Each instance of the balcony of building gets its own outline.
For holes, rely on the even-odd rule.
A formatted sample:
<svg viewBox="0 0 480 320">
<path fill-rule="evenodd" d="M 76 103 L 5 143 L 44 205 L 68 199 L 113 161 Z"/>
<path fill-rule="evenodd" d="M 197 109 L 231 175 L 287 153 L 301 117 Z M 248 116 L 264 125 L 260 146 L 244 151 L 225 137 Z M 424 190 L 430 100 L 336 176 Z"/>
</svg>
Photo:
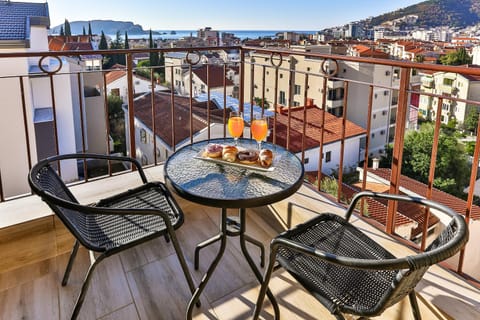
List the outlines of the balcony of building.
<svg viewBox="0 0 480 320">
<path fill-rule="evenodd" d="M 137 157 L 147 168 L 151 180 L 163 180 L 163 162 L 183 144 L 225 135 L 226 110 L 239 108 L 249 115 L 268 103 L 272 126 L 269 140 L 282 145 L 298 155 L 312 178 L 327 175 L 336 167 L 337 191 L 333 193 L 307 180 L 298 192 L 289 198 L 269 206 L 248 210 L 248 232 L 268 246 L 270 239 L 280 232 L 322 212 L 340 212 L 346 205 L 342 188 L 351 157 L 336 156 L 351 153 L 358 155 L 352 161 L 366 173 L 372 156 L 382 155 L 384 144 L 374 145 L 378 139 L 368 139 L 378 128 L 371 127 L 375 93 L 398 90 L 398 99 L 393 109 L 384 113 L 386 132 L 393 142 L 393 160 L 389 168 L 390 175 L 382 189 L 391 193 L 407 192 L 401 183 L 401 160 L 405 130 L 415 119 L 409 109 L 409 97 L 414 93 L 443 100 L 443 95 L 412 91 L 408 83 L 412 68 L 480 75 L 479 70 L 376 59 L 317 54 L 310 62 L 321 65 L 315 68 L 298 64 L 292 66 L 282 59 L 286 52 L 243 47 L 228 47 L 240 51 L 240 63 L 223 66 L 223 74 L 233 67 L 239 70 L 237 97 L 226 97 L 226 80 L 205 79 L 205 94 L 194 96 L 192 91 L 182 96 L 175 93 L 173 80 L 165 79 L 165 92 L 156 92 L 153 77 L 150 90 L 142 95 L 134 91 L 132 53 L 150 50 L 136 49 L 116 52 L 127 56 L 124 69 L 127 98 L 123 105 L 124 135 L 122 141 L 111 124 L 114 117 L 108 109 L 108 97 L 111 92 L 107 79 L 109 70 L 62 72 L 63 55 L 51 59 L 51 68 L 42 73 L 43 81 L 32 80 L 32 74 L 1 75 L 6 104 L 14 106 L 3 119 L 0 145 L 5 151 L 0 158 L 0 267 L 0 307 L 2 318 L 65 319 L 69 314 L 88 263 L 88 252 L 82 251 L 73 271 L 71 285 L 62 288 L 60 280 L 73 239 L 38 197 L 31 195 L 25 180 L 27 172 L 40 156 L 73 152 L 111 153 L 110 146 L 123 143 L 124 150 L 115 146 L 114 152 L 122 152 Z M 160 239 L 111 258 L 98 269 L 80 316 L 86 319 L 152 319 L 162 315 L 169 319 L 182 319 L 190 296 L 185 282 L 171 281 L 179 274 L 171 250 Z M 477 276 L 471 273 L 478 256 L 472 245 L 451 261 L 431 268 L 416 289 L 424 319 L 477 319 L 480 315 L 480 294 Z M 202 297 L 202 307 L 195 311 L 195 319 L 249 319 L 260 287 L 243 260 L 237 258 L 240 249 L 235 243 L 227 249 L 227 258 L 222 261 Z M 282 317 L 303 319 L 334 318 L 283 271 L 274 274 L 271 287 L 279 301 Z M 403 255 L 425 249 L 422 232 L 413 239 L 397 234 L 395 209 L 388 206 L 383 213 L 384 224 L 357 211 L 354 223 L 391 251 Z M 72 168 L 61 175 L 70 175 L 81 200 L 88 201 L 127 189 L 134 183 L 134 175 L 110 167 L 91 176 L 81 168 Z M 176 197 L 186 216 L 185 224 L 178 232 L 188 263 L 192 267 L 194 246 L 217 231 L 219 215 L 216 209 L 198 205 Z M 313 108 L 328 110 L 328 82 L 334 79 L 342 83 L 341 112 L 336 129 L 339 149 L 332 149 L 325 139 L 333 131 L 326 124 L 327 115 L 308 120 L 305 115 Z M 370 78 L 337 78 L 337 73 L 353 66 L 364 71 L 377 66 L 400 68 L 400 79 L 394 88 L 391 81 L 380 82 Z M 474 217 L 473 196 L 477 168 L 473 165 L 469 193 L 461 208 L 454 208 L 469 221 L 471 235 L 479 227 Z M 188 70 L 183 81 L 192 81 L 192 69 L 202 51 L 221 50 L 216 47 L 157 49 L 160 53 L 187 52 Z M 346 119 L 364 128 L 358 150 L 348 150 L 341 146 L 349 137 L 345 130 Z M 410 305 L 406 299 L 389 310 L 378 319 L 411 319 Z M 48 128 L 37 128 L 31 119 L 36 110 L 45 106 L 52 110 Z M 88 85 L 97 89 L 100 94 L 91 106 L 85 98 L 85 80 L 93 71 L 101 75 Z M 205 249 L 199 271 L 191 270 L 197 283 L 217 248 L 213 246 Z M 58 53 L 0 53 L 0 59 L 50 57 Z M 316 133 L 315 148 L 301 138 L 302 127 L 297 123 L 307 123 Z M 306 105 L 287 108 L 296 92 L 295 84 L 299 85 Z M 251 59 L 256 53 L 271 58 L 251 63 Z M 366 175 L 356 184 L 357 190 L 366 189 Z M 267 304 L 263 315 L 267 319 L 272 317 L 271 306 Z M 431 197 L 434 189 L 430 184 L 421 196 Z M 322 73 L 322 61 L 328 61 L 332 68 Z M 478 163 L 480 144 L 478 140 L 473 163 Z M 61 52 L 70 58 L 87 52 Z M 170 270 L 169 277 L 158 276 L 160 269 Z M 311 155 L 329 154 L 320 161 Z M 441 149 L 436 141 L 431 154 Z M 480 105 L 480 101 L 466 101 L 470 104 Z M 170 133 L 164 136 L 161 129 L 165 129 Z M 279 107 L 280 99 L 287 107 Z M 112 52 L 95 51 L 105 55 Z"/>
</svg>

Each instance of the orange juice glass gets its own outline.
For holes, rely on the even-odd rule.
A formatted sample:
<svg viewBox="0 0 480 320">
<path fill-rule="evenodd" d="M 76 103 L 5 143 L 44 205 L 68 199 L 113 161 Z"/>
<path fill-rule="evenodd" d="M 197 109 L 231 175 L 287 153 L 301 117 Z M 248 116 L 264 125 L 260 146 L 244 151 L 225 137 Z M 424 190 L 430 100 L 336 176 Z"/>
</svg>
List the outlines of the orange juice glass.
<svg viewBox="0 0 480 320">
<path fill-rule="evenodd" d="M 228 129 L 231 136 L 234 137 L 235 143 L 236 146 L 238 138 L 242 135 L 244 129 L 244 125 L 243 114 L 240 112 L 232 111 L 231 113 L 230 111 L 230 116 L 228 122 Z"/>
<path fill-rule="evenodd" d="M 263 115 L 254 115 L 253 118 L 251 125 L 251 133 L 253 138 L 257 141 L 259 150 L 261 149 L 261 142 L 266 138 L 268 131 L 268 123 L 267 118 Z"/>
</svg>

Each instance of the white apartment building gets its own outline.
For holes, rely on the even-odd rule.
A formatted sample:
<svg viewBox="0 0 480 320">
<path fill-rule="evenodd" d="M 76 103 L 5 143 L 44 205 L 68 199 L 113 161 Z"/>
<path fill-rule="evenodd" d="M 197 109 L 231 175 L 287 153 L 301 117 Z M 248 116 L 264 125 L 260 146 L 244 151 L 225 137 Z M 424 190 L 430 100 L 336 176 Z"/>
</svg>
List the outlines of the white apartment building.
<svg viewBox="0 0 480 320">
<path fill-rule="evenodd" d="M 105 124 L 97 123 L 104 118 L 103 100 L 95 87 L 102 88 L 101 76 L 84 75 L 79 79 L 76 73 L 86 69 L 86 65 L 77 59 L 59 56 L 42 59 L 37 57 L 0 59 L 0 95 L 2 99 L 2 117 L 0 117 L 0 149 L 5 150 L 0 161 L 0 170 L 4 195 L 8 198 L 16 195 L 30 193 L 30 188 L 26 179 L 29 168 L 29 161 L 33 164 L 42 158 L 56 154 L 74 153 L 83 150 L 83 146 L 90 152 L 104 152 L 107 147 L 106 142 L 101 143 L 98 134 L 105 133 Z M 49 51 L 48 33 L 49 21 L 48 5 L 44 3 L 11 2 L 0 5 L 0 52 L 32 52 Z M 62 162 L 61 172 L 64 179 L 69 180 L 77 179 L 78 175 L 76 162 Z M 44 71 L 54 72 L 51 83 L 49 75 Z M 82 123 L 84 135 L 82 140 Z M 91 85 L 95 90 L 88 89 Z M 100 104 L 103 108 L 96 108 Z"/>
<path fill-rule="evenodd" d="M 340 117 L 343 113 L 344 85 L 342 78 L 353 80 L 349 85 L 347 119 L 366 129 L 368 121 L 367 117 L 368 113 L 369 86 L 360 82 L 375 84 L 372 106 L 371 133 L 369 148 L 371 156 L 382 154 L 386 144 L 392 141 L 395 129 L 396 106 L 398 101 L 398 91 L 384 88 L 397 88 L 399 84 L 399 70 L 394 68 L 380 65 L 361 64 L 356 62 L 339 62 L 336 78 L 327 81 L 327 91 L 325 99 L 325 108 L 330 113 Z M 300 47 L 292 47 L 291 54 L 283 56 L 281 64 L 278 69 L 278 77 L 276 70 L 270 63 L 270 56 L 257 53 L 247 58 L 247 62 L 254 62 L 254 85 L 250 85 L 250 67 L 245 68 L 245 99 L 250 99 L 252 86 L 254 97 L 260 97 L 264 94 L 269 104 L 273 107 L 275 100 L 278 106 L 303 106 L 305 99 L 305 73 L 309 73 L 309 87 L 307 91 L 307 98 L 312 100 L 315 105 L 322 107 L 324 79 L 319 73 L 323 61 L 313 57 L 295 55 L 295 51 L 330 53 L 328 46 L 305 46 Z M 332 70 L 336 68 L 335 63 L 326 63 L 323 68 Z M 263 65 L 265 68 L 265 88 L 262 88 Z M 279 56 L 273 56 L 273 63 L 280 64 Z M 362 139 L 361 149 L 365 147 L 365 139 Z M 275 84 L 277 84 L 277 93 L 275 93 Z"/>
<path fill-rule="evenodd" d="M 52 139 L 52 129 L 53 111 L 50 90 L 49 78 L 45 76 L 39 76 L 35 74 L 39 69 L 39 58 L 22 58 L 0 59 L 0 95 L 2 99 L 2 117 L 0 117 L 0 147 L 4 151 L 0 160 L 0 170 L 6 198 L 16 195 L 30 192 L 26 177 L 29 170 L 29 160 L 34 163 L 40 158 L 53 154 L 56 145 Z M 22 3 L 12 2 L 7 5 L 2 5 L 0 19 L 9 19 L 8 30 L 2 29 L 0 36 L 0 52 L 15 52 L 48 51 L 48 38 L 47 29 L 50 24 L 49 20 L 48 5 L 44 3 Z M 58 138 L 59 153 L 76 152 L 76 139 L 74 129 L 74 110 L 71 105 L 76 95 L 71 95 L 70 87 L 72 79 L 67 75 L 54 77 L 56 110 L 56 116 L 58 124 L 58 130 L 66 130 Z M 65 164 L 62 168 L 62 174 L 67 178 L 76 178 L 76 166 Z M 52 58 L 41 61 L 42 68 L 46 70 L 53 70 L 58 69 L 58 61 Z M 22 91 L 19 85 L 19 78 L 11 75 L 23 75 L 22 82 L 24 89 L 24 106 L 22 102 Z M 62 68 L 61 72 L 69 68 L 66 62 Z M 26 118 L 24 121 L 23 110 L 25 110 Z M 31 159 L 27 158 L 30 150 Z M 29 147 L 25 142 L 28 138 Z"/>
<path fill-rule="evenodd" d="M 466 100 L 480 100 L 480 77 L 470 76 L 466 76 L 455 73 L 435 72 L 437 73 L 422 73 L 421 91 L 449 97 L 448 96 Z M 464 122 L 469 110 L 472 106 L 462 101 L 454 101 L 444 98 L 442 103 L 441 112 L 441 122 L 447 124 L 450 120 L 455 119 L 459 125 Z M 438 99 L 424 95 L 420 95 L 419 111 L 420 115 L 428 119 L 435 121 L 438 108 Z"/>
</svg>

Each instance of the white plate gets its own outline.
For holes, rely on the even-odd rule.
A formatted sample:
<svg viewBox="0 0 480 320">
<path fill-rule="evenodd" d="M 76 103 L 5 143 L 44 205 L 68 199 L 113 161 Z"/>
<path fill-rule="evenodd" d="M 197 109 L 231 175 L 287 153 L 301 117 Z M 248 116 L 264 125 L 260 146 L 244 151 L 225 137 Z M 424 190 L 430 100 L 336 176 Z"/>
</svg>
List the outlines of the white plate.
<svg viewBox="0 0 480 320">
<path fill-rule="evenodd" d="M 257 170 L 261 171 L 270 172 L 274 170 L 273 162 L 271 166 L 267 168 L 262 166 L 258 164 L 244 164 L 237 161 L 233 162 L 226 161 L 221 158 L 222 157 L 214 158 L 206 157 L 204 149 L 197 154 L 194 158 L 222 164 L 234 166 L 241 167 L 253 170 Z"/>
</svg>

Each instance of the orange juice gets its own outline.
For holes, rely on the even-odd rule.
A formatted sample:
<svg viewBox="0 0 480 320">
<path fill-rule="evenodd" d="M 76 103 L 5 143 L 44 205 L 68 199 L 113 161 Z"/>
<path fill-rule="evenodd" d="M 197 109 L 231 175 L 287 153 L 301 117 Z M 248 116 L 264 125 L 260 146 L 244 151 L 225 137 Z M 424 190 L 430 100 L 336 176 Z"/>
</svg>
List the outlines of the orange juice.
<svg viewBox="0 0 480 320">
<path fill-rule="evenodd" d="M 242 117 L 230 117 L 228 121 L 228 129 L 232 137 L 237 138 L 241 136 L 243 132 L 244 126 L 244 122 Z"/>
<path fill-rule="evenodd" d="M 267 122 L 265 119 L 257 119 L 252 121 L 251 128 L 252 137 L 257 141 L 262 141 L 266 136 L 268 131 L 268 127 Z"/>
</svg>

